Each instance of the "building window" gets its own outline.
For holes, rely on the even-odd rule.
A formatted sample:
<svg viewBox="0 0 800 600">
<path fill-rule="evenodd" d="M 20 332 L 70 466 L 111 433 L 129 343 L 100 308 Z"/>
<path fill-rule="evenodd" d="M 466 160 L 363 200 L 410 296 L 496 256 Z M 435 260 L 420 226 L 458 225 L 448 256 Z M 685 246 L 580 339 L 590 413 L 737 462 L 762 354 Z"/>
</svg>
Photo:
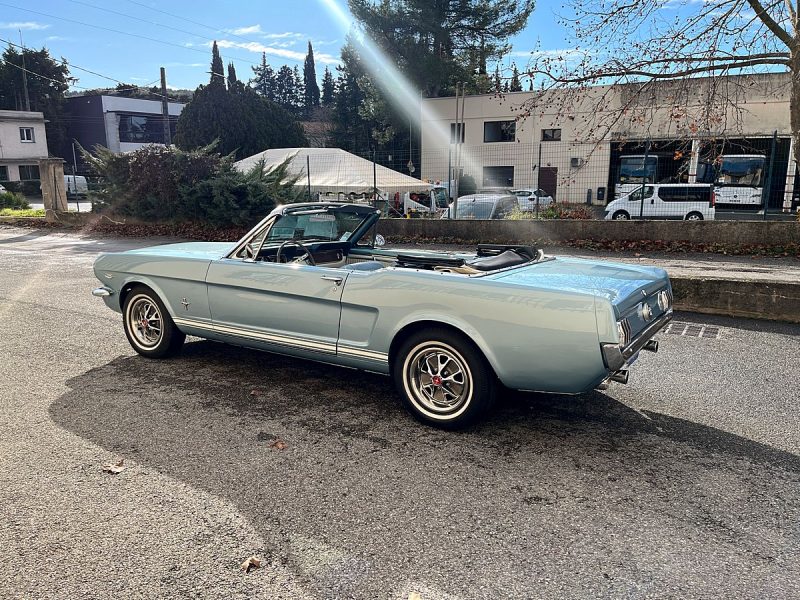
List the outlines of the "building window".
<svg viewBox="0 0 800 600">
<path fill-rule="evenodd" d="M 561 129 L 560 128 L 556 129 L 543 129 L 541 137 L 542 141 L 561 141 Z"/>
<path fill-rule="evenodd" d="M 20 180 L 24 181 L 29 180 L 39 180 L 40 176 L 39 165 L 19 165 L 19 172 Z"/>
<path fill-rule="evenodd" d="M 149 143 L 164 144 L 164 121 L 162 115 L 146 115 L 120 114 L 119 129 L 119 141 L 125 143 Z"/>
<path fill-rule="evenodd" d="M 20 139 L 21 142 L 31 143 L 35 143 L 34 131 L 34 127 L 19 127 Z"/>
<path fill-rule="evenodd" d="M 8 171 L 8 167 L 4 165 L 0 165 L 0 181 L 9 181 Z"/>
<path fill-rule="evenodd" d="M 513 119 L 508 121 L 493 121 L 484 123 L 484 143 L 497 142 L 514 142 L 516 139 L 516 124 Z"/>
<path fill-rule="evenodd" d="M 504 188 L 511 188 L 514 184 L 514 166 L 492 166 L 490 167 L 483 167 L 483 176 L 482 187 L 487 188 L 493 188 L 497 187 Z"/>
<path fill-rule="evenodd" d="M 450 123 L 450 143 L 464 143 L 465 139 L 465 123 Z M 457 130 L 459 135 L 456 134 Z"/>
</svg>

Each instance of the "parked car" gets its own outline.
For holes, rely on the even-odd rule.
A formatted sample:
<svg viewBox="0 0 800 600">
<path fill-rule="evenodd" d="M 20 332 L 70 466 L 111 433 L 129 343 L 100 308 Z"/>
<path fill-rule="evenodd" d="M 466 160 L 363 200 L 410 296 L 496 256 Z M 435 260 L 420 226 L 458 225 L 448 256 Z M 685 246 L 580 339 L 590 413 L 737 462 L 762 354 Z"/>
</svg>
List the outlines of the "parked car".
<svg viewBox="0 0 800 600">
<path fill-rule="evenodd" d="M 510 192 L 517 197 L 519 208 L 524 211 L 535 211 L 537 207 L 542 208 L 554 203 L 554 199 L 542 189 L 517 189 Z"/>
<path fill-rule="evenodd" d="M 605 208 L 605 220 L 650 219 L 654 218 L 665 219 L 680 219 L 692 221 L 715 219 L 715 196 L 712 187 L 707 184 L 649 184 L 641 186 L 611 202 Z"/>
<path fill-rule="evenodd" d="M 0 184 L 0 193 L 5 193 L 7 191 L 5 187 Z"/>
<path fill-rule="evenodd" d="M 407 408 L 422 422 L 447 428 L 460 427 L 481 417 L 489 408 L 501 384 L 514 389 L 574 394 L 609 385 L 610 381 L 627 383 L 628 368 L 642 350 L 657 351 L 657 343 L 651 339 L 672 318 L 672 291 L 667 273 L 659 268 L 548 256 L 528 246 L 479 245 L 475 253 L 386 249 L 374 232 L 381 211 L 361 204 L 303 203 L 277 207 L 238 242 L 173 244 L 100 255 L 93 268 L 102 285 L 92 292 L 122 316 L 123 329 L 133 349 L 146 358 L 161 358 L 178 353 L 188 335 L 391 375 Z"/>
<path fill-rule="evenodd" d="M 518 205 L 517 198 L 509 194 L 500 194 L 478 193 L 460 197 L 457 201 L 457 208 L 455 212 L 457 219 L 503 219 L 508 217 Z M 453 205 L 452 202 L 441 218 L 449 219 L 453 213 Z"/>
<path fill-rule="evenodd" d="M 88 184 L 85 176 L 69 175 L 64 175 L 64 180 L 66 192 L 68 196 L 85 196 L 88 192 Z"/>
</svg>

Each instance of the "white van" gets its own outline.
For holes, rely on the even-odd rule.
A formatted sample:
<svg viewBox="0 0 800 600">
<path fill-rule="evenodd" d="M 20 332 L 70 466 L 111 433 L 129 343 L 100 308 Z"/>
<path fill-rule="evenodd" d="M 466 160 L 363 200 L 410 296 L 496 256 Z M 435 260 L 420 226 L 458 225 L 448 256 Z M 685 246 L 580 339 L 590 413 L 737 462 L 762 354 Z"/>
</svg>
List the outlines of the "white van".
<svg viewBox="0 0 800 600">
<path fill-rule="evenodd" d="M 693 221 L 715 219 L 715 195 L 711 185 L 707 184 L 645 184 L 609 203 L 605 209 L 605 220 L 654 219 L 679 219 Z"/>
<path fill-rule="evenodd" d="M 88 184 L 86 178 L 87 177 L 74 175 L 64 175 L 65 188 L 68 196 L 85 196 L 88 192 Z"/>
</svg>

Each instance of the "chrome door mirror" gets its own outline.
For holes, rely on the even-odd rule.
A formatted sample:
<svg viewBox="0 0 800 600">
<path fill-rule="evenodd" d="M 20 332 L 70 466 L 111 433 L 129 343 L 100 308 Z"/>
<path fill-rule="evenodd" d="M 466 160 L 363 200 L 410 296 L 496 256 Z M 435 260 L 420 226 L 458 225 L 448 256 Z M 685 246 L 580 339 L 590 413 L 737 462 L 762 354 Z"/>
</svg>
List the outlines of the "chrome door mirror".
<svg viewBox="0 0 800 600">
<path fill-rule="evenodd" d="M 380 234 L 377 234 L 375 237 L 374 244 L 376 247 L 380 247 L 384 246 L 386 242 L 384 237 Z"/>
</svg>

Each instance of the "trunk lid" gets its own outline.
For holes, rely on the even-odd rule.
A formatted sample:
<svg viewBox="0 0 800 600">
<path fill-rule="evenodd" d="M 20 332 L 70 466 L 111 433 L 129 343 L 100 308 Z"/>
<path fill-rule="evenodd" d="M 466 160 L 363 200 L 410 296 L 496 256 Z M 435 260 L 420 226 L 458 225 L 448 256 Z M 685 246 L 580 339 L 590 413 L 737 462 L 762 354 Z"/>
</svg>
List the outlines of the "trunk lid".
<svg viewBox="0 0 800 600">
<path fill-rule="evenodd" d="M 649 296 L 668 286 L 668 274 L 661 268 L 628 264 L 560 257 L 488 276 L 490 279 L 519 285 L 595 294 L 606 299 L 616 308 L 618 316 L 626 313 L 643 300 L 642 290 Z"/>
</svg>

